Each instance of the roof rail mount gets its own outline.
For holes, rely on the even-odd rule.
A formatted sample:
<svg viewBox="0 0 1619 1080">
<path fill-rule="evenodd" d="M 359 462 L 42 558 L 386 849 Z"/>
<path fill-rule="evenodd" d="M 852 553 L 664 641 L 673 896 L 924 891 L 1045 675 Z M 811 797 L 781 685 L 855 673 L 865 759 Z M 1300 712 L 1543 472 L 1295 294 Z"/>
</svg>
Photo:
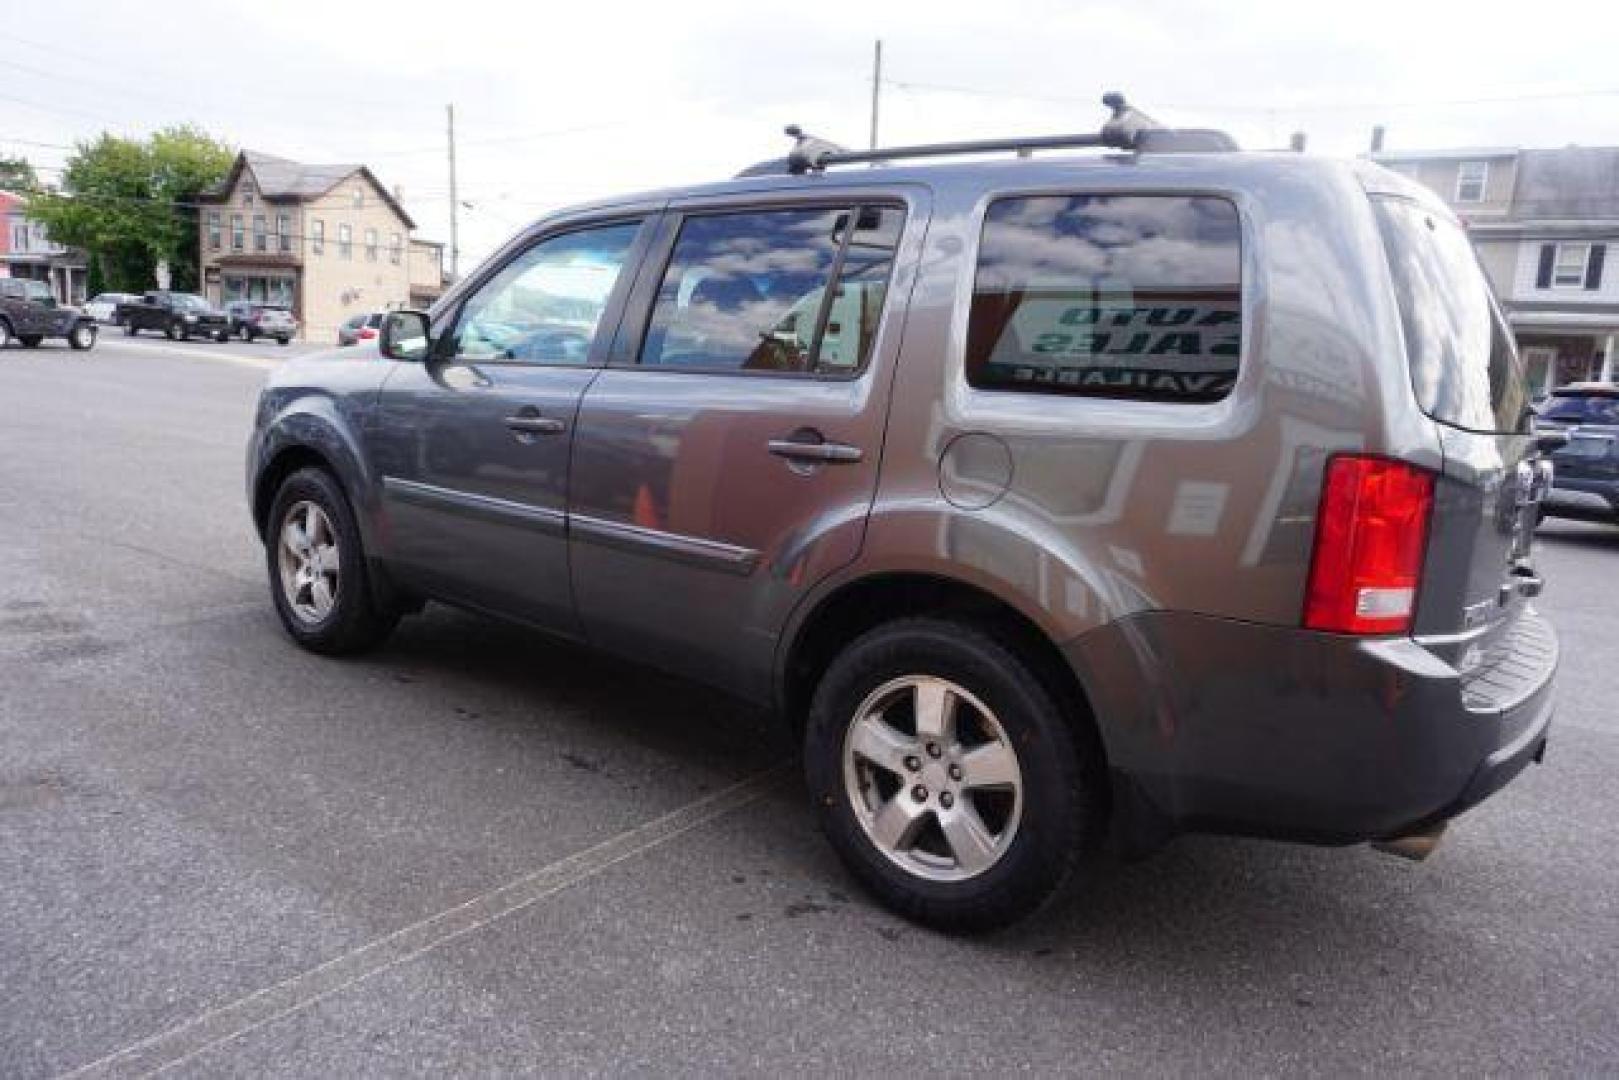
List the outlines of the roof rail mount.
<svg viewBox="0 0 1619 1080">
<path fill-rule="evenodd" d="M 1233 138 L 1221 130 L 1166 127 L 1147 114 L 1128 104 L 1122 92 L 1105 93 L 1101 101 L 1112 113 L 1099 132 L 929 144 L 868 150 L 849 150 L 836 143 L 804 132 L 798 125 L 788 125 L 784 132 L 795 141 L 787 157 L 759 163 L 741 172 L 738 176 L 795 175 L 823 171 L 831 166 L 883 162 L 909 158 L 1012 152 L 1024 157 L 1036 150 L 1079 148 L 1106 148 L 1142 152 L 1233 152 L 1240 148 Z"/>
</svg>

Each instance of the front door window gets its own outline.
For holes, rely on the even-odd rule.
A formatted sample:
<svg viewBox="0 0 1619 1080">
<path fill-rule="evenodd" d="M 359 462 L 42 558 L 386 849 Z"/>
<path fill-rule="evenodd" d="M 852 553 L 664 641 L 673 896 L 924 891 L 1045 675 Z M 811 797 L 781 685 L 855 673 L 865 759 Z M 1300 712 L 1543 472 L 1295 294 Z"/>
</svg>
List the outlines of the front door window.
<svg viewBox="0 0 1619 1080">
<path fill-rule="evenodd" d="M 563 234 L 535 245 L 501 270 L 466 302 L 453 335 L 452 354 L 456 359 L 521 361 L 526 363 L 582 365 L 588 360 L 602 314 L 617 283 L 640 223 L 622 223 Z"/>
</svg>

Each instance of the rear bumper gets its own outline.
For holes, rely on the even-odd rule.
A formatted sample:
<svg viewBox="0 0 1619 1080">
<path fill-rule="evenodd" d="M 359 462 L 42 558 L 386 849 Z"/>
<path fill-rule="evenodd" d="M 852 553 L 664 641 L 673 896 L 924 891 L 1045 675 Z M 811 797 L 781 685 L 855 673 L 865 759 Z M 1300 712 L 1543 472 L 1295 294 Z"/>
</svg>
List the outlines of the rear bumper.
<svg viewBox="0 0 1619 1080">
<path fill-rule="evenodd" d="M 1414 639 L 1361 639 L 1170 612 L 1142 613 L 1086 635 L 1069 645 L 1067 654 L 1091 696 L 1117 784 L 1120 818 L 1128 844 L 1186 831 L 1224 832 L 1328 844 L 1345 844 L 1398 836 L 1460 813 L 1497 791 L 1542 754 L 1552 714 L 1557 643 L 1550 626 L 1526 606 L 1514 632 L 1486 650 L 1472 651 L 1466 675 Z"/>
</svg>

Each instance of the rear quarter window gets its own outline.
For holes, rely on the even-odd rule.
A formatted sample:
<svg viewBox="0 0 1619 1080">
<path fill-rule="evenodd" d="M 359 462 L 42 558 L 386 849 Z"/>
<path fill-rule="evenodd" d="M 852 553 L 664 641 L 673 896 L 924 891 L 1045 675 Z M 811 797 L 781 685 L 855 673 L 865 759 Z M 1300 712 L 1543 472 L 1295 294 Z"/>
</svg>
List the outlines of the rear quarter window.
<svg viewBox="0 0 1619 1080">
<path fill-rule="evenodd" d="M 966 366 L 967 382 L 978 389 L 1184 402 L 1210 402 L 1227 396 L 1238 374 L 1242 335 L 1240 222 L 1234 203 L 1218 197 L 1179 195 L 1062 195 L 1002 198 L 989 205 L 981 238 L 969 319 Z"/>
<path fill-rule="evenodd" d="M 1521 360 L 1470 242 L 1460 224 L 1401 198 L 1378 198 L 1373 200 L 1398 302 L 1412 385 L 1419 405 L 1433 419 L 1455 427 L 1484 432 L 1516 432 L 1528 430 L 1530 393 Z"/>
</svg>

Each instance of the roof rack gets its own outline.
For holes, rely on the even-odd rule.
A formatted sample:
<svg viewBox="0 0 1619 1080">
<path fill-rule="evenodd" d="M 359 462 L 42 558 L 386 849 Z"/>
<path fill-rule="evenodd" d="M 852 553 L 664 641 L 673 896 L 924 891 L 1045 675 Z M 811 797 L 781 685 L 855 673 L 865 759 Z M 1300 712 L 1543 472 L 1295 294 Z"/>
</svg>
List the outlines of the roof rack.
<svg viewBox="0 0 1619 1080">
<path fill-rule="evenodd" d="M 1099 132 L 1062 135 L 942 143 L 868 150 L 849 150 L 836 143 L 805 133 L 795 124 L 784 129 L 796 142 L 787 157 L 758 163 L 742 171 L 738 176 L 793 175 L 823 171 L 830 166 L 885 162 L 900 159 L 983 153 L 1013 152 L 1023 157 L 1037 150 L 1101 147 L 1142 152 L 1227 152 L 1239 150 L 1238 144 L 1226 132 L 1210 129 L 1170 129 L 1128 103 L 1120 92 L 1109 92 L 1101 100 L 1113 113 Z"/>
</svg>

